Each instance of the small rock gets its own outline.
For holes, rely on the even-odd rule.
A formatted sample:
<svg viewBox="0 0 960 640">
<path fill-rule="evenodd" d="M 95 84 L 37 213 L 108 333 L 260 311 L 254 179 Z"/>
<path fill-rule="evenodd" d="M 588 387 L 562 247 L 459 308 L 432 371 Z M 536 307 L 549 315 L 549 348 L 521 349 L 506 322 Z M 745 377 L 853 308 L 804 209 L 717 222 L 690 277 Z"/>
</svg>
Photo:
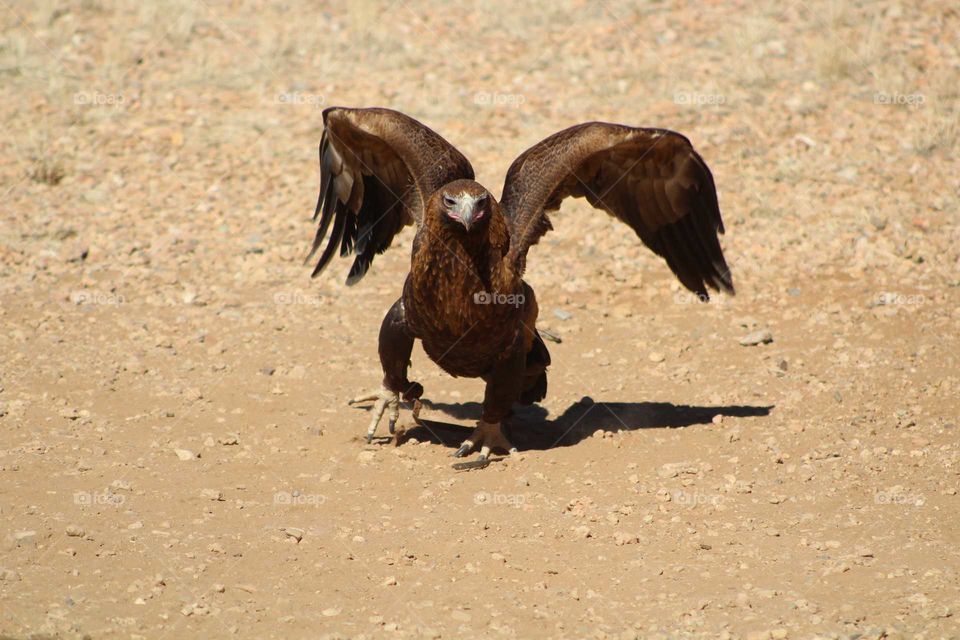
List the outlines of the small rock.
<svg viewBox="0 0 960 640">
<path fill-rule="evenodd" d="M 563 309 L 555 309 L 552 314 L 557 318 L 564 321 L 572 318 L 573 317 L 571 313 Z"/>
<path fill-rule="evenodd" d="M 66 532 L 67 536 L 74 537 L 83 537 L 85 533 L 84 529 L 80 526 L 75 524 L 71 524 L 66 527 Z"/>
<path fill-rule="evenodd" d="M 388 577 L 383 581 L 382 586 L 395 586 L 397 585 L 397 581 L 396 577 L 392 576 L 391 576 L 389 577 Z"/>
<path fill-rule="evenodd" d="M 189 450 L 183 449 L 173 449 L 178 458 L 182 461 L 187 461 L 192 460 L 199 457 L 199 455 Z"/>
<path fill-rule="evenodd" d="M 304 536 L 305 532 L 302 528 L 292 527 L 285 527 L 281 529 L 289 538 L 294 539 L 298 544 Z"/>
<path fill-rule="evenodd" d="M 772 332 L 766 329 L 762 329 L 750 333 L 740 339 L 738 343 L 742 346 L 754 346 L 773 342 L 773 337 Z"/>
<path fill-rule="evenodd" d="M 665 358 L 664 354 L 657 352 L 651 352 L 648 357 L 651 362 L 655 363 L 659 363 L 664 362 Z"/>
<path fill-rule="evenodd" d="M 13 537 L 14 541 L 18 544 L 23 543 L 30 544 L 36 542 L 37 532 L 34 530 L 26 530 L 22 531 L 14 532 Z"/>
<path fill-rule="evenodd" d="M 617 546 L 639 543 L 639 536 L 622 531 L 618 531 L 613 534 L 614 541 Z"/>
</svg>

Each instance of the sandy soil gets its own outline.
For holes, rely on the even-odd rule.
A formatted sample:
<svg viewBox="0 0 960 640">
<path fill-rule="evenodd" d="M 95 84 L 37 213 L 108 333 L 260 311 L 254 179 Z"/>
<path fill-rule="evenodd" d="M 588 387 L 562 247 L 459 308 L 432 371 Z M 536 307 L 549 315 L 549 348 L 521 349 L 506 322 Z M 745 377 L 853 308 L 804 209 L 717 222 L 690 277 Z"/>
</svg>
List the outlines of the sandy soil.
<svg viewBox="0 0 960 640">
<path fill-rule="evenodd" d="M 64 0 L 1 4 L 0 67 L 2 219 L 0 232 L 0 636 L 17 638 L 742 637 L 957 637 L 960 633 L 960 449 L 957 442 L 960 411 L 960 164 L 957 159 L 960 14 L 946 2 L 640 3 L 613 2 L 313 3 Z M 450 454 L 478 413 L 481 382 L 447 378 L 416 348 L 412 370 L 431 402 L 423 417 L 459 426 L 415 431 L 403 446 L 362 440 L 369 414 L 345 401 L 380 382 L 375 339 L 382 315 L 399 292 L 409 258 L 409 231 L 357 288 L 345 288 L 346 260 L 314 282 L 301 262 L 312 234 L 321 107 L 332 104 L 397 107 L 436 128 L 472 159 L 480 181 L 498 194 L 507 165 L 519 152 L 561 127 L 593 119 L 672 128 L 688 134 L 715 172 L 728 233 L 723 240 L 739 295 L 700 305 L 681 290 L 663 264 L 613 222 L 580 201 L 566 203 L 552 233 L 531 253 L 529 279 L 538 291 L 543 327 L 557 334 L 547 401 L 519 414 L 514 432 L 523 452 L 480 471 L 455 472 Z M 769 329 L 772 343 L 742 347 L 742 337 Z"/>
</svg>

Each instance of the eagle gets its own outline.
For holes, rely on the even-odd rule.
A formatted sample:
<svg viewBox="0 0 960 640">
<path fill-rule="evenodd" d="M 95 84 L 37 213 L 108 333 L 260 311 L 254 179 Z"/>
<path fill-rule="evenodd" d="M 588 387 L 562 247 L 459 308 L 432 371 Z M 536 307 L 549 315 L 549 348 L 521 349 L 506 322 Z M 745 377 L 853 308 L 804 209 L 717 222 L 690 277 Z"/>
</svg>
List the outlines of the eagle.
<svg viewBox="0 0 960 640">
<path fill-rule="evenodd" d="M 521 154 L 508 168 L 500 199 L 474 180 L 474 170 L 465 156 L 436 132 L 407 115 L 390 109 L 330 107 L 323 111 L 324 129 L 319 146 L 320 191 L 313 220 L 319 220 L 307 263 L 327 241 L 311 275 L 320 275 L 336 255 L 355 256 L 345 283 L 357 284 L 405 226 L 416 225 L 410 267 L 401 294 L 385 315 L 380 328 L 378 349 L 383 375 L 382 389 L 355 397 L 350 403 L 374 402 L 366 440 L 370 443 L 386 410 L 391 434 L 399 417 L 400 401 L 417 402 L 425 390 L 407 377 L 414 343 L 419 339 L 428 357 L 449 375 L 482 379 L 486 383 L 480 421 L 453 456 L 463 457 L 479 449 L 478 462 L 487 462 L 492 451 L 516 452 L 503 427 L 515 403 L 532 404 L 545 399 L 550 355 L 536 327 L 538 307 L 534 291 L 523 279 L 529 249 L 552 228 L 549 216 L 568 197 L 581 198 L 630 227 L 645 246 L 661 257 L 683 285 L 706 302 L 709 290 L 734 294 L 734 285 L 717 235 L 724 232 L 713 175 L 688 138 L 672 130 L 599 122 L 580 123 L 551 135 Z"/>
</svg>

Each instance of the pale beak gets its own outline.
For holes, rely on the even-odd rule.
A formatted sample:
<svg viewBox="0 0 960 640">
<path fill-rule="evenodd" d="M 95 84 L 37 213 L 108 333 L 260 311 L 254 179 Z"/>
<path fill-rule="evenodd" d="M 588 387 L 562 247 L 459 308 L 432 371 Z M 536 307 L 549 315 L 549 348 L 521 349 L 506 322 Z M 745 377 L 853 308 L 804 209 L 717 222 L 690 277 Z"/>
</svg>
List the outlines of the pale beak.
<svg viewBox="0 0 960 640">
<path fill-rule="evenodd" d="M 477 210 L 475 207 L 473 202 L 464 202 L 462 201 L 456 212 L 456 217 L 463 225 L 467 231 L 470 231 L 477 219 Z"/>
</svg>

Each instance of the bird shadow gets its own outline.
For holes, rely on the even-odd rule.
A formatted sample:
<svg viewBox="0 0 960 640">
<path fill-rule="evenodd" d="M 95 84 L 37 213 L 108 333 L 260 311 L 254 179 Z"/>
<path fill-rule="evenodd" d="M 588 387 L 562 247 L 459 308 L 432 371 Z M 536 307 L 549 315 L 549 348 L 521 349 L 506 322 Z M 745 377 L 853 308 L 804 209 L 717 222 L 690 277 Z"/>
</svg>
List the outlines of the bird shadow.
<svg viewBox="0 0 960 640">
<path fill-rule="evenodd" d="M 667 402 L 601 402 L 585 397 L 566 408 L 563 413 L 550 420 L 548 410 L 538 405 L 515 407 L 514 414 L 508 421 L 508 436 L 519 450 L 544 450 L 556 447 L 572 446 L 600 431 L 618 432 L 654 428 L 679 428 L 711 423 L 716 416 L 744 418 L 769 416 L 775 405 L 730 405 L 708 406 L 679 405 Z M 473 425 L 462 425 L 421 417 L 418 425 L 412 425 L 405 430 L 405 438 L 431 442 L 452 448 L 459 447 L 473 429 Z M 456 420 L 479 420 L 483 406 L 477 402 L 449 403 L 422 401 L 424 408 L 432 412 L 440 412 Z"/>
</svg>

